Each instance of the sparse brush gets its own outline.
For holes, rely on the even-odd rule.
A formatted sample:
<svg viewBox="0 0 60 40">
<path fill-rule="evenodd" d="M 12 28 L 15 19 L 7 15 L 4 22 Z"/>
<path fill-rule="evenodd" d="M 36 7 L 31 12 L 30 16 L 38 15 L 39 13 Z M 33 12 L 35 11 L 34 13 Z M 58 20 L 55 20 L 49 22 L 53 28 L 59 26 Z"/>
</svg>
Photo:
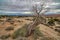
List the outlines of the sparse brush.
<svg viewBox="0 0 60 40">
<path fill-rule="evenodd" d="M 19 37 L 14 40 L 30 40 L 28 38 L 24 37 Z"/>
<path fill-rule="evenodd" d="M 60 19 L 53 19 L 58 23 L 56 24 L 60 24 Z"/>
<path fill-rule="evenodd" d="M 56 22 L 58 23 L 56 24 L 59 24 L 60 26 L 60 20 Z"/>
<path fill-rule="evenodd" d="M 39 40 L 56 40 L 56 39 L 52 37 L 53 38 L 49 37 L 43 37 Z"/>
<path fill-rule="evenodd" d="M 54 19 L 54 21 L 59 21 L 59 19 Z"/>
<path fill-rule="evenodd" d="M 29 25 L 25 24 L 24 26 L 13 33 L 12 38 L 16 38 L 20 36 L 21 37 L 26 37 L 27 31 L 27 26 Z M 32 35 L 34 39 L 36 39 L 43 36 L 44 35 L 40 32 L 39 27 L 35 27 L 35 28 L 32 34 L 34 35 Z"/>
<path fill-rule="evenodd" d="M 25 20 L 33 21 L 32 20 L 32 19 L 26 18 Z"/>
<path fill-rule="evenodd" d="M 8 27 L 4 30 L 9 31 L 14 30 L 14 27 L 10 26 L 11 27 Z"/>
<path fill-rule="evenodd" d="M 57 28 L 54 30 L 60 33 L 60 29 Z"/>
<path fill-rule="evenodd" d="M 7 18 L 7 20 L 9 23 L 12 19 L 11 18 Z"/>
<path fill-rule="evenodd" d="M 55 26 L 55 28 L 60 28 L 60 26 Z"/>
<path fill-rule="evenodd" d="M 25 37 L 27 32 L 27 24 L 26 24 L 21 28 L 20 28 L 13 33 L 12 38 L 16 38 L 20 36 L 23 37 Z"/>
<path fill-rule="evenodd" d="M 2 35 L 0 38 L 1 39 L 6 39 L 10 37 L 10 34 L 6 35 Z"/>
<path fill-rule="evenodd" d="M 43 35 L 39 29 L 39 27 L 35 27 L 35 31 L 34 29 L 33 34 L 34 40 L 36 40 L 40 37 L 43 37 Z"/>
<path fill-rule="evenodd" d="M 5 20 L 0 20 L 0 22 L 3 22 Z"/>
<path fill-rule="evenodd" d="M 53 19 L 49 19 L 48 22 L 48 24 L 52 26 L 56 24 L 54 22 L 56 21 Z"/>
</svg>

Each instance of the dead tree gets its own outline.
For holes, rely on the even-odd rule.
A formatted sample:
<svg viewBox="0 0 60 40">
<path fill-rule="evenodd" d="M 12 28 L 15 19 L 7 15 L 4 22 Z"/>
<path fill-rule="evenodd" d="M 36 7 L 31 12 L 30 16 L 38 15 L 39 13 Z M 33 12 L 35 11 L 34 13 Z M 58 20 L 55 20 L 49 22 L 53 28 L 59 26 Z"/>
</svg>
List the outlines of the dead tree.
<svg viewBox="0 0 60 40">
<path fill-rule="evenodd" d="M 29 26 L 28 24 L 27 31 L 27 36 L 26 34 L 27 37 L 31 35 L 33 32 L 34 28 L 40 24 L 42 24 L 46 23 L 46 19 L 43 14 L 47 12 L 49 9 L 45 8 L 44 7 L 45 3 L 44 3 L 40 5 L 40 10 L 37 5 L 33 6 L 33 11 L 35 15 L 35 19 Z"/>
</svg>

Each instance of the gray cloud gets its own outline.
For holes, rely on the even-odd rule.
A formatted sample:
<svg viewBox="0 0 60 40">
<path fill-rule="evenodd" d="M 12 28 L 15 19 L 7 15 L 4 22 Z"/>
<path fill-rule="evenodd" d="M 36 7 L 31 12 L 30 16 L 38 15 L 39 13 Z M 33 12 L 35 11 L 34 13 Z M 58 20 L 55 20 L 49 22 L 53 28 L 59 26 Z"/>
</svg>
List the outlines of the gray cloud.
<svg viewBox="0 0 60 40">
<path fill-rule="evenodd" d="M 58 3 L 59 2 L 60 4 L 60 0 L 53 0 L 53 2 L 57 2 Z"/>
<path fill-rule="evenodd" d="M 51 5 L 47 8 L 56 9 L 60 9 L 60 4 L 55 4 L 57 5 Z"/>
<path fill-rule="evenodd" d="M 39 3 L 40 0 L 4 0 L 6 1 L 2 0 L 1 2 L 0 0 L 0 10 L 4 11 L 2 10 L 7 11 L 13 12 L 11 11 L 16 12 L 30 12 L 30 11 L 32 7 L 35 3 Z M 57 5 L 51 5 L 47 8 L 56 9 L 60 9 L 60 4 L 55 4 Z M 60 0 L 56 1 L 58 0 L 53 0 L 53 2 L 58 2 Z"/>
</svg>

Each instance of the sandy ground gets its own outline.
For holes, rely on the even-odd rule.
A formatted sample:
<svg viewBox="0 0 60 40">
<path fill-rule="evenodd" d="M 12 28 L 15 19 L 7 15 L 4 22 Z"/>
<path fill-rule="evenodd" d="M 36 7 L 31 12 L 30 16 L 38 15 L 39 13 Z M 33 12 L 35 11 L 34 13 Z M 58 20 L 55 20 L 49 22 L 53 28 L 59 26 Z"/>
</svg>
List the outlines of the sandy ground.
<svg viewBox="0 0 60 40">
<path fill-rule="evenodd" d="M 49 37 L 52 37 L 56 39 L 60 40 L 60 37 L 56 34 L 59 33 L 50 28 L 44 25 L 40 24 L 39 26 L 41 31 L 42 31 L 42 33 Z M 41 27 L 40 28 L 40 26 L 41 26 Z"/>
<path fill-rule="evenodd" d="M 12 25 L 11 23 L 6 21 L 6 18 L 0 19 L 0 20 L 4 20 L 1 22 L 0 23 L 0 36 L 3 35 L 7 34 L 11 34 L 15 31 L 20 28 L 25 24 L 30 24 L 28 23 L 34 22 L 30 19 L 34 19 L 30 17 L 19 17 L 21 18 L 16 18 L 12 19 L 14 20 L 14 23 Z M 55 31 L 49 27 L 48 27 L 44 25 L 40 24 L 41 25 L 37 25 L 39 26 L 42 33 L 47 36 L 56 38 L 56 39 L 60 40 L 59 38 L 60 38 L 57 34 L 58 32 Z M 10 26 L 14 27 L 14 30 L 8 31 L 4 30 L 8 27 Z M 28 20 L 29 18 L 30 20 Z M 11 39 L 10 38 L 10 40 L 11 40 Z"/>
<path fill-rule="evenodd" d="M 27 18 L 14 18 L 13 21 L 14 19 L 14 24 L 10 24 L 10 22 L 5 22 L 6 19 L 2 19 L 0 20 L 4 20 L 4 21 L 0 23 L 0 35 L 7 34 L 12 32 L 23 26 L 25 25 L 23 24 L 28 24 L 32 22 L 33 21 L 25 20 Z M 10 31 L 8 31 L 4 30 L 8 27 L 10 26 L 14 27 L 14 30 Z M 20 22 L 18 22 L 19 19 Z"/>
</svg>

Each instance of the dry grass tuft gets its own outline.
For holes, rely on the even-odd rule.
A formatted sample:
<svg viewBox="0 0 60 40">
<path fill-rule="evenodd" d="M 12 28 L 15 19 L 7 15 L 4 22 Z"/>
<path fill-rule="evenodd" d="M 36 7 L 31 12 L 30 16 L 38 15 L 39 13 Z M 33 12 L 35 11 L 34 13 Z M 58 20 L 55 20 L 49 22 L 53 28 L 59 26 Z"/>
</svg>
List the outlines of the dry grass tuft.
<svg viewBox="0 0 60 40">
<path fill-rule="evenodd" d="M 13 33 L 12 38 L 22 37 L 26 37 L 27 31 L 27 26 L 29 25 L 25 24 L 24 26 Z M 34 39 L 36 39 L 43 36 L 44 35 L 40 32 L 39 27 L 35 27 L 35 28 L 32 34 L 34 35 L 32 35 Z"/>
</svg>

